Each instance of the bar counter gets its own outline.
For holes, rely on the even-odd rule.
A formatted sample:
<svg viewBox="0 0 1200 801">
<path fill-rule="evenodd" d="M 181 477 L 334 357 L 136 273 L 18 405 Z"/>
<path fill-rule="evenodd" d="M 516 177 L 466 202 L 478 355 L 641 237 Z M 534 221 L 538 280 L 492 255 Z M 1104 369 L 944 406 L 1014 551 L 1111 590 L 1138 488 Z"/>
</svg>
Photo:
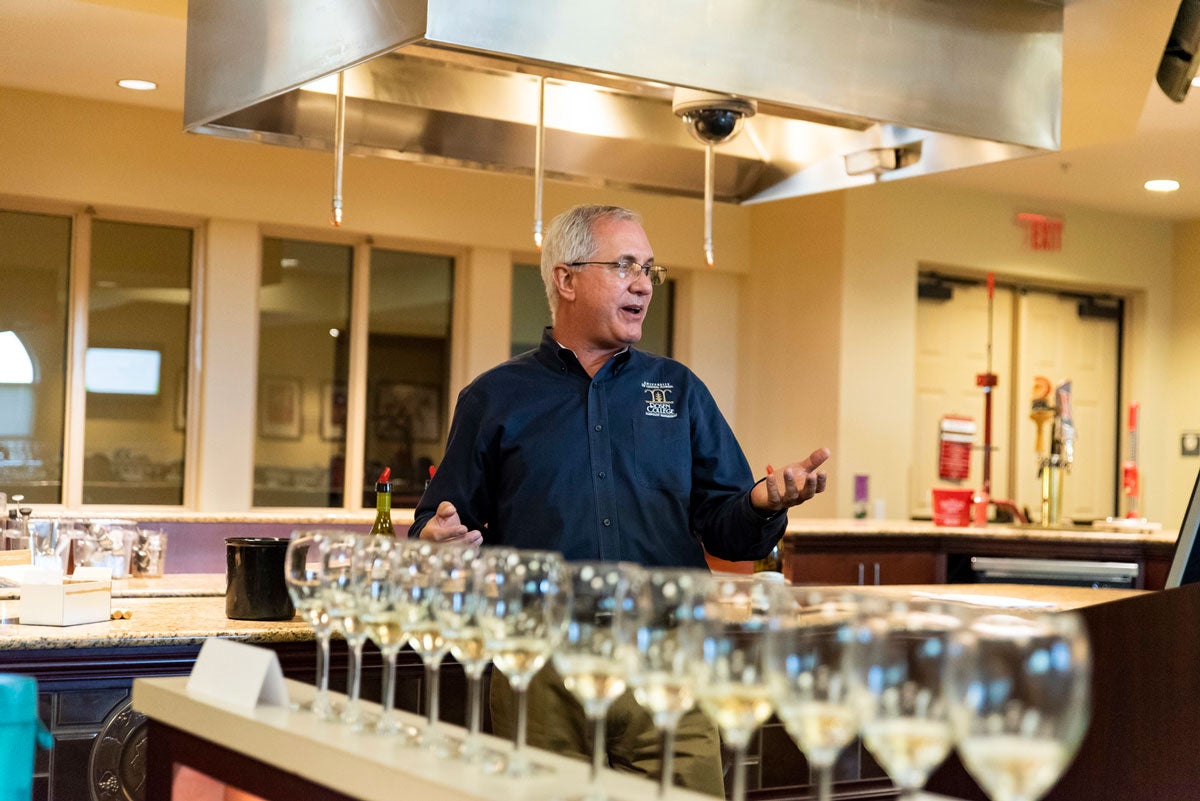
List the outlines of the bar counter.
<svg viewBox="0 0 1200 801">
<path fill-rule="evenodd" d="M 56 801 L 81 798 L 140 772 L 130 767 L 146 737 L 145 718 L 131 708 L 130 691 L 134 679 L 187 675 L 206 637 L 224 637 L 267 647 L 278 653 L 286 677 L 310 684 L 314 679 L 315 645 L 312 631 L 298 618 L 288 621 L 238 621 L 225 618 L 223 574 L 168 575 L 162 578 L 115 581 L 113 607 L 131 610 L 132 618 L 67 627 L 19 625 L 19 600 L 0 600 L 0 670 L 33 676 L 39 681 L 40 714 L 56 738 L 51 752 L 39 752 L 35 781 L 35 798 Z M 869 592 L 892 594 L 927 593 L 1015 611 L 1086 606 L 1148 593 L 1083 588 L 991 585 L 927 586 L 863 588 Z M 778 781 L 807 782 L 807 767 L 777 723 L 764 728 L 751 755 L 751 797 L 778 797 Z M 423 672 L 419 658 L 407 649 L 400 654 L 397 706 L 419 713 Z M 851 754 L 841 776 L 855 791 L 873 788 L 887 797 L 891 784 L 865 760 Z M 449 661 L 442 671 L 443 719 L 461 722 L 465 691 L 460 669 Z M 336 690 L 345 686 L 345 642 L 335 638 L 331 685 Z M 365 692 L 377 691 L 380 663 L 376 650 L 367 648 Z M 124 796 L 99 794 L 97 798 Z"/>
</svg>

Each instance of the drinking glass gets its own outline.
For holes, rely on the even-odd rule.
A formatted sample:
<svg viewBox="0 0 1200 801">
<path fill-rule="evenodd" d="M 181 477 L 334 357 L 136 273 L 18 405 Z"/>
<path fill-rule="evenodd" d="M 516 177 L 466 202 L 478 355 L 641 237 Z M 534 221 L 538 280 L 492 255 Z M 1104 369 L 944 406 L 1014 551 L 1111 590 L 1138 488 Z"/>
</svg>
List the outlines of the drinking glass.
<svg viewBox="0 0 1200 801">
<path fill-rule="evenodd" d="M 853 656 L 853 677 L 859 693 L 863 743 L 901 791 L 901 798 L 913 798 L 948 754 L 953 743 L 946 686 L 951 663 L 949 642 L 960 626 L 960 619 L 943 603 L 918 599 L 900 599 L 889 601 L 875 601 L 859 626 Z"/>
<path fill-rule="evenodd" d="M 482 695 L 482 677 L 492 658 L 484 647 L 483 633 L 478 621 L 478 611 L 483 600 L 480 550 L 474 546 L 448 544 L 442 546 L 440 578 L 431 605 L 434 617 L 440 627 L 451 654 L 463 668 L 468 680 L 468 729 L 457 755 L 458 760 L 472 764 L 497 764 L 503 759 L 502 755 L 481 745 Z"/>
<path fill-rule="evenodd" d="M 379 649 L 385 661 L 382 682 L 382 712 L 375 726 L 375 732 L 382 735 L 393 735 L 403 732 L 411 737 L 414 733 L 403 726 L 394 711 L 396 667 L 397 655 L 407 640 L 401 608 L 401 588 L 398 580 L 404 543 L 393 536 L 375 536 L 365 539 L 355 552 L 354 583 L 355 600 L 366 635 Z"/>
<path fill-rule="evenodd" d="M 398 607 L 409 644 L 421 658 L 425 669 L 425 685 L 427 724 L 423 732 L 419 732 L 414 744 L 421 748 L 431 749 L 443 756 L 448 754 L 449 745 L 439 730 L 439 686 L 440 664 L 448 649 L 432 607 L 440 579 L 442 546 L 436 543 L 420 540 L 407 540 L 402 545 L 396 579 L 399 599 Z"/>
<path fill-rule="evenodd" d="M 1000 614 L 982 616 L 967 623 L 954 640 L 950 679 L 951 719 L 956 745 L 964 765 L 992 801 L 1037 801 L 1054 785 L 1075 756 L 1090 720 L 1090 648 L 1084 623 L 1077 613 L 1065 611 L 1026 618 Z"/>
<path fill-rule="evenodd" d="M 316 667 L 316 692 L 311 701 L 297 706 L 298 710 L 313 712 L 319 719 L 330 719 L 334 714 L 328 690 L 330 649 L 334 625 L 325 606 L 326 585 L 321 567 L 321 550 L 331 537 L 340 537 L 342 532 L 311 530 L 293 531 L 285 556 L 285 581 L 294 606 L 314 630 L 318 643 Z"/>
<path fill-rule="evenodd" d="M 580 702 L 593 727 L 593 754 L 587 799 L 599 801 L 607 797 L 600 786 L 600 770 L 607 756 L 605 729 L 607 711 L 613 702 L 625 691 L 627 678 L 634 668 L 636 621 L 634 596 L 643 574 L 635 564 L 584 561 L 568 564 L 567 575 L 570 587 L 566 609 L 566 624 L 561 642 L 554 650 L 552 660 L 566 687 Z"/>
<path fill-rule="evenodd" d="M 484 633 L 484 648 L 492 654 L 494 664 L 508 680 L 515 694 L 517 710 L 517 723 L 513 750 L 503 771 L 508 776 L 525 777 L 545 768 L 535 768 L 525 754 L 527 718 L 527 691 L 532 678 L 545 664 L 551 652 L 561 640 L 565 623 L 565 611 L 570 590 L 565 563 L 559 554 L 545 551 L 500 549 L 495 551 L 484 548 L 482 574 L 484 599 L 479 612 L 479 621 Z"/>
<path fill-rule="evenodd" d="M 731 578 L 713 580 L 706 595 L 703 616 L 702 658 L 697 665 L 696 697 L 700 708 L 718 725 L 724 742 L 734 751 L 732 801 L 745 801 L 745 755 L 751 736 L 772 714 L 772 703 L 766 675 L 766 633 L 782 619 L 795 614 L 796 601 L 788 587 L 767 582 Z"/>
<path fill-rule="evenodd" d="M 831 795 L 832 770 L 840 751 L 858 735 L 859 718 L 851 683 L 846 671 L 847 654 L 851 647 L 858 608 L 854 598 L 839 592 L 825 593 L 810 591 L 800 596 L 800 607 L 794 615 L 779 617 L 779 625 L 767 634 L 767 673 L 775 710 L 789 735 L 806 756 L 816 782 L 820 801 L 828 801 Z"/>
<path fill-rule="evenodd" d="M 696 704 L 692 675 L 693 666 L 700 658 L 703 633 L 701 622 L 705 598 L 711 578 L 708 571 L 696 569 L 657 569 L 648 572 L 633 593 L 638 615 L 636 633 L 636 663 L 627 680 L 638 703 L 649 712 L 662 740 L 662 760 L 658 798 L 664 798 L 673 781 L 673 768 L 675 731 L 682 716 Z"/>
<path fill-rule="evenodd" d="M 357 582 L 355 552 L 363 547 L 364 536 L 347 533 L 330 539 L 321 550 L 321 570 L 326 582 L 324 601 L 328 614 L 345 639 L 350 652 L 347 697 L 340 719 L 357 730 L 366 726 L 369 722 L 360 705 L 362 657 L 366 636 L 355 586 Z"/>
</svg>

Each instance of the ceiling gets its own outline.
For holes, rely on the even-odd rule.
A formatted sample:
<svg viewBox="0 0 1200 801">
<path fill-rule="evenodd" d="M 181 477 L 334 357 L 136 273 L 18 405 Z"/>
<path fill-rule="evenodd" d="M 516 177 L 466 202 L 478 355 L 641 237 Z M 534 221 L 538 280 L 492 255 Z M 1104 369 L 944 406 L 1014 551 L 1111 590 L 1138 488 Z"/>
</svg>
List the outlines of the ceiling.
<svg viewBox="0 0 1200 801">
<path fill-rule="evenodd" d="M 1200 159 L 1189 154 L 1200 140 L 1200 89 L 1183 104 L 1174 104 L 1159 91 L 1153 80 L 1154 63 L 1145 55 L 1162 49 L 1178 0 L 1139 0 L 1135 3 L 1114 3 L 1110 0 L 1070 0 L 1065 9 L 1064 117 L 1063 152 L 910 179 L 1022 196 L 1046 204 L 1042 211 L 1053 213 L 1057 204 L 1081 205 L 1149 217 L 1174 220 L 1200 218 Z M 17 88 L 182 111 L 186 36 L 186 0 L 0 0 L 0 85 Z M 1108 104 L 1106 91 L 1114 77 L 1132 73 L 1146 76 L 1133 84 L 1136 96 L 1125 99 L 1131 118 L 1103 142 L 1092 144 L 1090 118 Z M 1165 195 L 1146 192 L 1141 185 L 1148 179 L 1169 177 L 1181 181 L 1180 191 Z M 152 92 L 134 92 L 116 87 L 115 80 L 130 77 L 158 81 L 160 88 Z M 1112 12 L 1113 6 L 1130 7 L 1129 11 Z"/>
</svg>

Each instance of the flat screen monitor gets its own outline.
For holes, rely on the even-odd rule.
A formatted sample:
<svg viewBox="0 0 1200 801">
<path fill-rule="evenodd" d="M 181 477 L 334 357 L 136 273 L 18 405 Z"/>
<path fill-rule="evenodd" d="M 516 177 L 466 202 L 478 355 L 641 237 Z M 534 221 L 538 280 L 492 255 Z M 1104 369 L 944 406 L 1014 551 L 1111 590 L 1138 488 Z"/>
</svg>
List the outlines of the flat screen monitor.
<svg viewBox="0 0 1200 801">
<path fill-rule="evenodd" d="M 159 392 L 161 359 L 161 353 L 156 350 L 141 349 L 88 347 L 85 359 L 85 387 L 88 392 L 95 393 L 156 396 Z"/>
<path fill-rule="evenodd" d="M 1174 588 L 1186 584 L 1200 582 L 1200 506 L 1200 473 L 1199 471 L 1181 524 L 1171 568 L 1165 583 L 1165 589 Z"/>
</svg>

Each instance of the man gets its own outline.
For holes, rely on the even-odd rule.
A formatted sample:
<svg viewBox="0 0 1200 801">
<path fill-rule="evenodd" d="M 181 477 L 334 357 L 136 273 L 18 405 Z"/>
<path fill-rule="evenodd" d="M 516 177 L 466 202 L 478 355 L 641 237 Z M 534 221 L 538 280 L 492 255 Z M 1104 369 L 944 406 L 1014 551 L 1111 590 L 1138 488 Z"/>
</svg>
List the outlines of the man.
<svg viewBox="0 0 1200 801">
<path fill-rule="evenodd" d="M 418 506 L 409 537 L 556 550 L 570 560 L 626 560 L 649 566 L 705 567 L 705 552 L 729 560 L 758 559 L 770 553 L 786 527 L 786 510 L 824 490 L 827 476 L 816 471 L 830 454 L 822 448 L 757 482 L 732 432 L 703 383 L 681 363 L 635 350 L 655 286 L 665 279 L 636 212 L 612 206 L 578 206 L 556 217 L 547 229 L 540 266 L 553 321 L 539 348 L 482 374 L 460 394 L 444 458 Z M 582 710 L 549 668 L 530 687 L 530 744 L 590 756 Z M 680 725 L 676 766 L 682 784 L 723 796 L 718 740 L 713 726 L 695 710 Z M 610 713 L 609 754 L 614 766 L 653 772 L 658 755 L 653 725 L 627 692 Z M 511 698 L 501 678 L 493 679 L 492 706 L 496 732 L 511 728 Z"/>
</svg>

